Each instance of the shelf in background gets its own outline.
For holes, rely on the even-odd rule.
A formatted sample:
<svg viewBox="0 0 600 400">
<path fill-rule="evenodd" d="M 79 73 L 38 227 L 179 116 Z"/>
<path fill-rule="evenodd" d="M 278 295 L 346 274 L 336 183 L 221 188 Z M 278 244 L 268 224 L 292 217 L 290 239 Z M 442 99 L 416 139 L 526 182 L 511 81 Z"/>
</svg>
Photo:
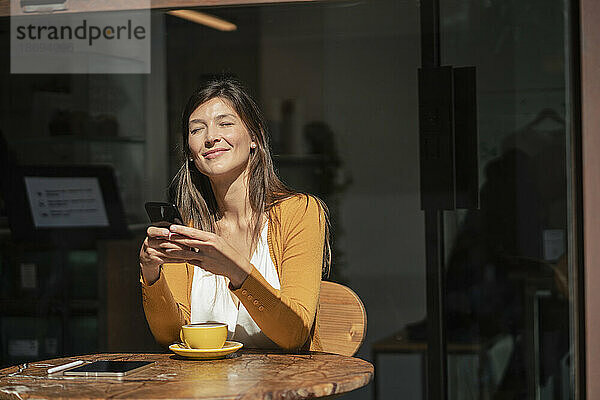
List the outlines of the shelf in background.
<svg viewBox="0 0 600 400">
<path fill-rule="evenodd" d="M 72 312 L 94 312 L 98 311 L 99 307 L 99 300 L 83 299 L 72 299 L 69 303 L 69 307 Z"/>
<path fill-rule="evenodd" d="M 142 137 L 130 137 L 108 136 L 89 136 L 67 135 L 62 136 L 49 136 L 27 137 L 14 138 L 10 140 L 11 143 L 30 144 L 38 144 L 42 145 L 53 144 L 91 143 L 145 143 L 145 139 Z"/>
<path fill-rule="evenodd" d="M 0 299 L 0 310 L 3 317 L 11 316 L 16 317 L 24 316 L 25 317 L 49 315 L 59 315 L 61 311 L 61 304 L 55 300 L 51 300 L 47 301 L 34 299 Z"/>
<path fill-rule="evenodd" d="M 48 300 L 40 299 L 0 299 L 0 311 L 2 316 L 35 316 L 58 315 L 67 310 L 72 314 L 97 312 L 99 308 L 99 304 L 98 300 L 91 300 L 85 299 L 77 300 L 73 299 L 68 302 L 68 307 L 65 307 L 65 302 L 55 299 Z"/>
<path fill-rule="evenodd" d="M 135 223 L 133 224 L 129 224 L 128 227 L 129 231 L 133 233 L 145 231 L 149 226 L 151 224 L 147 223 Z M 7 221 L 5 226 L 2 223 L 2 218 L 0 218 L 0 237 L 5 236 L 10 236 L 11 232 L 7 225 L 8 225 Z"/>
</svg>

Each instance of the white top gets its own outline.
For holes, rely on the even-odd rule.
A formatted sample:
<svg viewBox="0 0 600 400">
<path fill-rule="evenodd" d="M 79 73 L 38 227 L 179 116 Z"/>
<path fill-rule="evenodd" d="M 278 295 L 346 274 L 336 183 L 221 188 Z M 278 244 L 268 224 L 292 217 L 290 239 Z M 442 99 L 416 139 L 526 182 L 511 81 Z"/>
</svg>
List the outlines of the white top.
<svg viewBox="0 0 600 400">
<path fill-rule="evenodd" d="M 212 321 L 228 323 L 228 335 L 227 340 L 234 340 L 242 343 L 248 348 L 277 348 L 276 344 L 265 335 L 254 321 L 242 303 L 239 303 L 239 308 L 235 305 L 231 293 L 223 276 L 213 274 L 195 266 L 194 271 L 191 294 L 191 323 L 207 322 Z M 263 229 L 255 251 L 251 259 L 251 263 L 273 288 L 280 289 L 280 284 L 276 268 L 270 256 L 267 239 L 268 229 L 268 222 Z"/>
</svg>

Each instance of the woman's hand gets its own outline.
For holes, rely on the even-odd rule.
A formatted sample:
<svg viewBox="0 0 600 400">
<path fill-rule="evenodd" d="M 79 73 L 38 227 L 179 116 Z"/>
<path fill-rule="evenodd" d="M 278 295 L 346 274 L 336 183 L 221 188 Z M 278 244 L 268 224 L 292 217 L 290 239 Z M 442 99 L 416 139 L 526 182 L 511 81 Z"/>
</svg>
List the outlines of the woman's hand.
<svg viewBox="0 0 600 400">
<path fill-rule="evenodd" d="M 160 266 L 165 263 L 182 262 L 177 258 L 172 257 L 166 252 L 168 249 L 183 250 L 188 248 L 173 242 L 168 239 L 171 234 L 170 229 L 151 226 L 147 230 L 147 236 L 144 241 L 140 250 L 140 265 L 143 277 L 146 284 L 152 284 L 159 278 L 160 272 Z"/>
<path fill-rule="evenodd" d="M 170 242 L 177 244 L 182 248 L 169 248 L 164 251 L 170 257 L 176 258 L 180 261 L 185 261 L 201 268 L 214 274 L 226 276 L 234 287 L 240 287 L 251 271 L 252 267 L 249 261 L 224 239 L 213 233 L 179 225 L 170 225 L 170 232 L 173 234 L 170 238 Z M 185 249 L 187 247 L 191 248 L 191 250 Z"/>
</svg>

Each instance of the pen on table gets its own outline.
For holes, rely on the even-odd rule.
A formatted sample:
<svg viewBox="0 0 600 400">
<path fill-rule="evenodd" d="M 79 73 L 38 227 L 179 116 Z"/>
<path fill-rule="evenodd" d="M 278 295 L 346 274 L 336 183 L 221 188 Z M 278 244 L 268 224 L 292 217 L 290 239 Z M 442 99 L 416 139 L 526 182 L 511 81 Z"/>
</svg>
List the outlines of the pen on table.
<svg viewBox="0 0 600 400">
<path fill-rule="evenodd" d="M 81 360 L 77 360 L 70 363 L 69 363 L 54 367 L 48 369 L 47 372 L 49 374 L 57 372 L 76 366 L 80 365 L 84 363 L 85 362 Z"/>
</svg>

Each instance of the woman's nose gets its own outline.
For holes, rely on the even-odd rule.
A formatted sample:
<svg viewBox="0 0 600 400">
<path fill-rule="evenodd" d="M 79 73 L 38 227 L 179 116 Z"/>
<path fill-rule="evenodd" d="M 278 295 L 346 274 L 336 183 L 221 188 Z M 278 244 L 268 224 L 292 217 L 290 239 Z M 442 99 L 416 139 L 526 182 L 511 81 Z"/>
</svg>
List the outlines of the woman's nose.
<svg viewBox="0 0 600 400">
<path fill-rule="evenodd" d="M 207 133 L 205 137 L 205 145 L 208 146 L 212 145 L 220 141 L 220 137 L 216 131 L 217 130 L 212 129 L 208 129 Z"/>
</svg>

